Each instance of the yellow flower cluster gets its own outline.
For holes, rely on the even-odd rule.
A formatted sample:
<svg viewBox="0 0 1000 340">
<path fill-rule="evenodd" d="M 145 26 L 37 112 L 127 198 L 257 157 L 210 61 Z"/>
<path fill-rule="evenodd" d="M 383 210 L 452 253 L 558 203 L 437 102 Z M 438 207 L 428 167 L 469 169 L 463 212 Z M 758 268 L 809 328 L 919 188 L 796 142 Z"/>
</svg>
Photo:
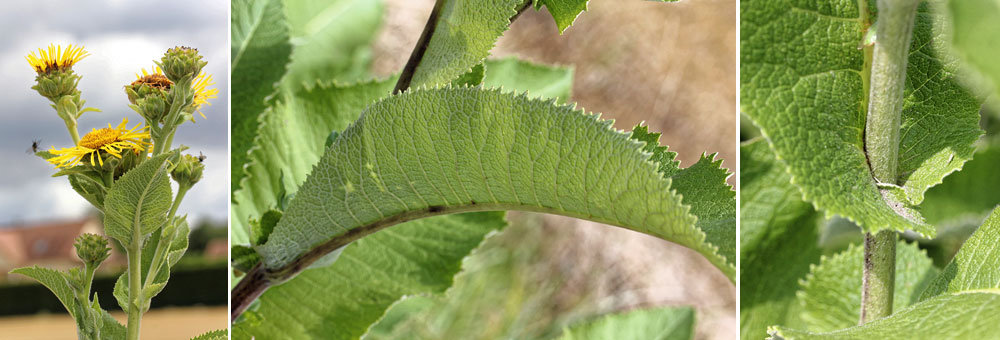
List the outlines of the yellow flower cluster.
<svg viewBox="0 0 1000 340">
<path fill-rule="evenodd" d="M 37 73 L 46 73 L 53 70 L 62 70 L 71 68 L 73 65 L 90 54 L 85 51 L 83 46 L 78 46 L 74 47 L 71 43 L 65 50 L 60 45 L 51 44 L 46 50 L 38 48 L 38 56 L 33 52 L 26 56 L 25 58 Z"/>
</svg>

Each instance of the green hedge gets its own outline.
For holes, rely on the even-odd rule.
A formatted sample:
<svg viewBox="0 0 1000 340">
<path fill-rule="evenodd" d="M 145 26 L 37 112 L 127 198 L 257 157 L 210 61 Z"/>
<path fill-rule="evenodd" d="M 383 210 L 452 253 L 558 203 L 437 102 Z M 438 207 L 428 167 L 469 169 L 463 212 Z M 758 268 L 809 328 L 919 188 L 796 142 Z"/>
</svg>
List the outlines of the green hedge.
<svg viewBox="0 0 1000 340">
<path fill-rule="evenodd" d="M 206 268 L 184 270 L 171 273 L 168 284 L 163 291 L 152 300 L 150 308 L 173 306 L 214 305 L 227 305 L 229 292 L 227 267 L 223 265 Z M 65 309 L 56 297 L 46 288 L 39 284 L 21 284 L 17 285 L 0 286 L 0 315 L 14 315 L 33 314 L 42 312 L 55 313 L 66 313 Z M 95 278 L 93 288 L 97 292 L 102 308 L 111 311 L 120 309 L 112 294 L 117 276 Z"/>
</svg>

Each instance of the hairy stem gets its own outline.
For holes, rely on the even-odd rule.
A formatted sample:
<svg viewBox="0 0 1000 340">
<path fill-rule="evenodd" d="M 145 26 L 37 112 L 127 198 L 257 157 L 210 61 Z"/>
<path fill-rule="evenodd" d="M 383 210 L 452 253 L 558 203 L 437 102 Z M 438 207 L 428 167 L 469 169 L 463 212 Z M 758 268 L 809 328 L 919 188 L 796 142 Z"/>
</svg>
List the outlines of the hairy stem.
<svg viewBox="0 0 1000 340">
<path fill-rule="evenodd" d="M 885 230 L 874 234 L 866 232 L 864 240 L 864 264 L 861 317 L 859 324 L 863 324 L 872 321 L 891 315 L 892 310 L 895 280 L 895 261 L 897 237 L 895 231 Z"/>
<path fill-rule="evenodd" d="M 72 139 L 73 143 L 73 145 L 78 145 L 79 143 L 79 139 L 80 139 L 78 131 L 77 124 L 75 120 L 66 120 L 65 123 L 68 131 Z"/>
<path fill-rule="evenodd" d="M 408 60 L 398 79 L 392 94 L 398 94 L 409 88 L 414 74 L 425 54 L 437 25 L 439 16 L 444 5 L 447 0 L 437 0 L 428 18 L 428 20 Z M 510 22 L 512 23 L 526 10 L 531 7 L 532 0 L 526 0 L 518 9 L 515 15 L 511 17 Z"/>
<path fill-rule="evenodd" d="M 870 90 L 865 132 L 865 146 L 873 176 L 880 183 L 896 184 L 897 174 L 898 147 L 900 136 L 900 125 L 908 55 L 918 0 L 879 0 L 877 4 L 879 11 L 877 30 L 877 39 L 874 46 L 870 76 Z"/>
<path fill-rule="evenodd" d="M 176 229 L 172 229 L 171 235 L 165 235 L 166 237 L 161 237 L 157 245 L 152 259 L 150 263 L 150 267 L 145 280 L 145 286 L 151 284 L 162 266 L 163 258 L 172 241 L 174 233 L 176 235 Z M 183 185 L 179 186 L 177 194 L 168 215 L 169 219 L 164 228 L 172 226 L 175 219 L 175 215 L 178 208 L 186 193 L 190 188 L 190 186 Z"/>
<path fill-rule="evenodd" d="M 897 184 L 897 166 L 901 116 L 908 56 L 916 12 L 920 0 L 877 0 L 879 15 L 875 42 L 871 62 L 868 107 L 865 131 L 865 148 L 873 177 L 878 183 Z M 886 230 L 876 234 L 866 233 L 864 246 L 864 265 L 860 325 L 892 314 L 895 275 L 896 231 Z"/>
<path fill-rule="evenodd" d="M 141 293 L 141 235 L 137 232 L 133 232 L 133 238 L 131 247 L 128 251 L 128 271 L 129 277 L 128 281 L 129 285 L 127 312 L 128 313 L 127 326 L 127 340 L 137 340 L 139 337 L 141 317 L 140 303 Z"/>
</svg>

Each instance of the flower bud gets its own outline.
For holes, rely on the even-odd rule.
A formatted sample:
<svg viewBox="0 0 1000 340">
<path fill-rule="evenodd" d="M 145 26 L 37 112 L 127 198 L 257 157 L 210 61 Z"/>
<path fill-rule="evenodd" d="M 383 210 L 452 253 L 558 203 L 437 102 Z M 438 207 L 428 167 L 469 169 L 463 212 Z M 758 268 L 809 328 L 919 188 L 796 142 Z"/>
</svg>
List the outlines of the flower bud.
<svg viewBox="0 0 1000 340">
<path fill-rule="evenodd" d="M 159 122 L 165 117 L 169 110 L 170 104 L 170 100 L 169 91 L 173 83 L 162 74 L 158 73 L 144 75 L 125 87 L 125 91 L 129 101 L 133 104 L 135 109 L 149 122 Z"/>
<path fill-rule="evenodd" d="M 181 186 L 192 186 L 201 179 L 204 168 L 204 164 L 201 163 L 200 158 L 190 155 L 183 155 L 176 166 L 171 173 L 172 178 Z"/>
<path fill-rule="evenodd" d="M 38 93 L 56 103 L 61 97 L 69 95 L 74 95 L 78 96 L 80 92 L 76 89 L 81 77 L 77 75 L 70 69 L 54 70 L 44 73 L 39 73 L 36 77 L 36 85 L 32 86 Z"/>
<path fill-rule="evenodd" d="M 122 150 L 121 155 L 121 159 L 114 171 L 114 178 L 116 180 L 126 173 L 140 164 L 146 153 L 144 148 L 132 148 L 128 149 Z"/>
<path fill-rule="evenodd" d="M 88 265 L 95 267 L 109 257 L 111 248 L 109 248 L 107 239 L 99 235 L 86 233 L 77 237 L 74 244 L 78 257 Z"/>
<path fill-rule="evenodd" d="M 178 82 L 185 77 L 196 77 L 207 63 L 203 60 L 197 49 L 183 46 L 179 46 L 167 50 L 158 65 L 164 72 L 167 78 L 174 82 Z"/>
</svg>

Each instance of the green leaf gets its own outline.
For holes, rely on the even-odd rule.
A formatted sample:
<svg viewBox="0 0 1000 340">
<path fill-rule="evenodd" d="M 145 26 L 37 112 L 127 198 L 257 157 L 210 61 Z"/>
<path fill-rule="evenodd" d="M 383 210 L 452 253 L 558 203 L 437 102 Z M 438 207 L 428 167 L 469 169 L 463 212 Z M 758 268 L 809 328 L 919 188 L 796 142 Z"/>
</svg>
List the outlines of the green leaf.
<svg viewBox="0 0 1000 340">
<path fill-rule="evenodd" d="M 456 87 L 471 86 L 477 86 L 482 84 L 485 74 L 486 68 L 485 64 L 479 64 L 474 66 L 470 71 L 460 76 L 456 79 L 451 82 L 452 86 Z"/>
<path fill-rule="evenodd" d="M 247 177 L 242 180 L 240 189 L 235 192 L 232 208 L 232 244 L 250 244 L 248 220 L 261 218 L 263 213 L 278 206 L 278 192 L 294 193 L 312 170 L 325 149 L 324 143 L 331 131 L 341 131 L 358 117 L 364 108 L 379 98 L 390 94 L 395 78 L 347 86 L 340 86 L 319 84 L 313 88 L 300 90 L 278 102 L 261 116 L 259 129 L 250 153 L 250 162 L 247 167 Z"/>
<path fill-rule="evenodd" d="M 810 331 L 819 332 L 829 332 L 857 325 L 860 318 L 862 275 L 864 260 L 864 247 L 852 244 L 847 250 L 830 257 L 824 257 L 818 266 L 812 267 L 802 284 L 802 289 L 798 294 L 798 300 L 803 308 L 802 318 Z M 920 293 L 940 271 L 933 267 L 932 260 L 914 244 L 910 244 L 900 241 L 897 246 L 896 257 L 896 272 L 893 305 L 893 311 L 900 311 L 917 301 Z"/>
<path fill-rule="evenodd" d="M 1000 334 L 1000 330 L 997 326 L 1000 322 L 1000 290 L 990 290 L 972 291 L 956 294 L 944 294 L 916 304 L 889 316 L 863 325 L 826 333 L 815 333 L 778 327 L 772 327 L 769 331 L 772 339 L 796 339 L 801 340 L 824 339 L 996 339 Z"/>
<path fill-rule="evenodd" d="M 279 269 L 319 246 L 327 247 L 345 241 L 348 231 L 368 233 L 404 221 L 448 213 L 494 210 L 524 210 L 559 214 L 619 226 L 666 239 L 698 251 L 730 278 L 734 276 L 733 254 L 720 255 L 718 246 L 706 242 L 705 232 L 694 225 L 697 219 L 671 188 L 671 180 L 663 177 L 641 149 L 642 145 L 610 127 L 610 123 L 567 107 L 492 90 L 447 88 L 412 92 L 388 98 L 368 107 L 359 120 L 341 134 L 296 195 L 266 244 L 257 248 L 267 268 Z"/>
<path fill-rule="evenodd" d="M 1000 289 L 1000 243 L 1000 208 L 996 208 L 978 229 L 962 246 L 959 251 L 942 272 L 921 295 L 920 299 L 925 300 L 942 294 L 985 289 Z"/>
<path fill-rule="evenodd" d="M 81 174 L 69 174 L 67 177 L 72 189 L 77 192 L 80 196 L 84 198 L 95 207 L 103 211 L 104 205 L 104 201 L 106 194 L 106 188 L 98 181 L 87 175 Z"/>
<path fill-rule="evenodd" d="M 190 230 L 185 217 L 175 220 L 175 227 L 154 232 L 145 244 L 142 252 L 140 277 L 143 285 L 147 284 L 146 279 L 151 266 L 157 244 L 161 242 L 168 242 L 168 247 L 158 271 L 150 285 L 150 289 L 143 290 L 144 304 L 146 304 L 164 288 L 169 278 L 170 270 L 186 252 L 188 245 L 188 238 Z M 128 273 L 126 272 L 119 276 L 114 287 L 113 294 L 122 309 L 127 311 L 128 291 Z"/>
<path fill-rule="evenodd" d="M 553 98 L 559 103 L 565 103 L 570 99 L 574 70 L 570 67 L 558 67 L 535 64 L 512 57 L 488 60 L 485 63 L 487 76 L 483 81 L 485 88 L 501 88 L 509 91 L 514 90 L 526 92 L 530 98 Z"/>
<path fill-rule="evenodd" d="M 682 203 L 691 206 L 691 213 L 699 218 L 695 226 L 705 232 L 707 242 L 719 247 L 719 252 L 727 257 L 729 263 L 736 263 L 735 253 L 736 241 L 735 229 L 736 209 L 735 192 L 725 181 L 730 174 L 722 165 L 722 160 L 715 160 L 715 154 L 710 156 L 703 154 L 699 161 L 685 169 L 679 169 L 679 162 L 674 160 L 675 153 L 667 152 L 667 147 L 661 146 L 658 141 L 661 133 L 648 133 L 648 127 L 640 125 L 634 128 L 630 138 L 646 143 L 642 151 L 654 153 L 649 159 L 658 164 L 658 171 L 673 180 L 672 189 L 682 196 Z"/>
<path fill-rule="evenodd" d="M 812 263 L 819 262 L 821 251 L 817 246 L 817 216 L 811 206 L 802 200 L 800 191 L 792 184 L 783 164 L 776 160 L 766 141 L 759 138 L 741 145 L 740 150 L 740 273 L 740 318 L 741 340 L 762 339 L 766 334 L 767 326 L 776 325 L 800 326 L 798 306 L 794 301 L 799 279 L 807 274 Z"/>
<path fill-rule="evenodd" d="M 135 168 L 121 176 L 110 189 L 105 200 L 105 218 L 104 225 L 106 234 L 117 240 L 126 248 L 142 246 L 133 244 L 133 232 L 144 236 L 164 226 L 167 222 L 167 214 L 172 203 L 172 195 L 167 167 L 171 166 L 165 161 L 174 153 L 164 153 L 145 161 Z"/>
<path fill-rule="evenodd" d="M 247 338 L 249 334 L 273 334 L 285 336 L 287 327 L 273 323 L 274 317 L 283 320 L 285 313 L 275 305 L 300 307 L 301 303 L 289 304 L 280 300 L 286 296 L 308 296 L 307 300 L 316 302 L 303 309 L 317 315 L 314 319 L 296 319 L 294 334 L 311 334 L 328 337 L 324 330 L 336 324 L 346 324 L 345 333 L 362 334 L 395 302 L 405 296 L 421 293 L 440 293 L 450 286 L 463 258 L 479 245 L 484 236 L 503 225 L 499 213 L 445 216 L 410 222 L 365 238 L 349 245 L 341 255 L 343 260 L 321 267 L 307 270 L 292 280 L 268 290 L 256 304 L 233 327 L 236 338 Z M 259 216 L 264 210 L 258 210 L 255 205 L 274 207 L 285 188 L 294 193 L 322 155 L 331 130 L 339 131 L 358 118 L 366 105 L 389 94 L 396 79 L 388 79 L 383 81 L 345 86 L 319 86 L 313 89 L 300 91 L 294 100 L 267 113 L 282 115 L 273 117 L 275 124 L 262 124 L 260 145 L 251 156 L 255 161 L 249 168 L 254 173 L 243 182 L 247 191 L 238 191 L 236 197 L 246 205 L 234 204 L 234 211 L 242 211 L 251 216 Z M 510 79 L 506 82 L 493 82 L 506 88 L 534 93 L 546 84 Z M 546 68 L 532 65 L 530 69 L 557 79 L 571 71 L 561 68 Z M 249 243 L 245 227 L 237 226 L 238 218 L 233 218 L 233 243 L 239 243 L 238 236 Z M 414 281 L 414 274 L 420 278 L 418 286 L 407 288 L 396 283 Z M 535 74 L 527 69 L 530 63 L 518 62 L 525 69 L 511 70 L 521 74 Z M 564 82 L 566 88 L 552 88 L 551 91 L 568 93 L 571 82 Z M 434 256 L 408 256 L 399 250 L 415 253 L 426 253 Z M 487 70 L 486 80 L 503 75 Z M 267 171 L 263 164 L 274 166 L 282 171 Z M 436 236 L 434 230 L 452 230 Z M 318 280 L 325 283 L 323 287 L 312 285 Z M 288 153 L 297 154 L 297 158 L 285 158 Z M 293 143 L 308 140 L 304 147 Z M 299 121 L 310 129 L 300 128 Z M 353 314 L 339 311 L 358 311 Z"/>
<path fill-rule="evenodd" d="M 249 271 L 260 262 L 261 258 L 253 248 L 245 246 L 238 245 L 231 248 L 232 268 L 245 273 Z"/>
<path fill-rule="evenodd" d="M 367 66 L 371 58 L 370 47 L 379 28 L 383 10 L 382 0 L 343 0 L 323 1 L 301 0 L 284 0 L 284 11 L 286 15 L 292 41 L 294 45 L 287 74 L 281 82 L 286 91 L 295 91 L 302 87 L 312 87 L 316 82 L 343 81 L 357 81 L 367 76 Z"/>
<path fill-rule="evenodd" d="M 516 9 L 524 0 L 444 0 L 435 24 L 435 28 L 422 59 L 415 70 L 409 88 L 433 87 L 448 84 L 471 70 L 475 66 L 483 62 L 498 39 L 508 28 L 510 23 L 509 19 L 516 14 Z"/>
<path fill-rule="evenodd" d="M 254 1 L 250 0 L 234 0 L 231 4 L 231 68 L 232 98 L 231 119 L 232 123 L 231 178 L 233 191 L 237 188 L 240 180 L 244 175 L 243 167 L 247 162 L 247 154 L 258 126 L 257 117 L 265 108 L 265 99 L 276 91 L 276 84 L 286 72 L 285 66 L 290 62 L 291 47 L 288 29 L 283 13 L 281 1 L 277 0 Z"/>
<path fill-rule="evenodd" d="M 66 273 L 61 271 L 36 266 L 30 267 L 15 268 L 11 273 L 27 276 L 39 282 L 51 291 L 59 300 L 70 314 L 76 319 L 77 315 L 75 307 L 77 303 L 75 298 L 75 294 L 72 283 L 73 279 Z"/>
<path fill-rule="evenodd" d="M 1000 42 L 1000 27 L 994 24 L 1000 20 L 1000 4 L 995 1 L 962 1 L 948 0 L 946 4 L 951 33 L 951 43 L 954 50 L 965 63 L 981 77 L 980 81 L 984 82 L 986 89 L 992 90 L 993 95 L 1000 94 L 1000 63 L 996 63 L 996 49 Z"/>
<path fill-rule="evenodd" d="M 694 310 L 689 307 L 671 307 L 654 309 L 637 310 L 606 316 L 592 322 L 573 326 L 565 330 L 560 338 L 562 340 L 572 340 L 576 339 L 589 340 L 605 339 L 638 340 L 686 340 L 693 339 L 695 316 Z"/>
<path fill-rule="evenodd" d="M 995 142 L 991 144 L 985 144 L 975 154 L 973 159 L 964 165 L 962 170 L 947 177 L 942 184 L 928 190 L 925 196 L 925 200 L 919 208 L 922 215 L 932 224 L 939 228 L 960 225 L 978 226 L 1000 202 L 1000 183 L 1000 176 L 996 176 L 997 167 L 1000 163 L 1000 143 Z"/>
<path fill-rule="evenodd" d="M 553 18 L 561 35 L 567 28 L 572 25 L 575 20 L 583 11 L 587 10 L 587 6 L 588 0 L 535 0 L 535 6 L 538 10 L 543 4 Z"/>
<path fill-rule="evenodd" d="M 934 235 L 934 228 L 920 222 L 918 216 L 905 217 L 896 212 L 921 203 L 925 191 L 972 157 L 972 144 L 979 136 L 979 100 L 956 83 L 951 60 L 942 57 L 943 41 L 933 39 L 934 17 L 925 4 L 920 7 L 912 41 L 902 117 L 897 190 L 888 190 L 885 199 L 871 176 L 864 151 L 863 136 L 866 112 L 865 84 L 867 76 L 863 50 L 858 49 L 865 31 L 858 6 L 852 1 L 804 3 L 789 1 L 749 0 L 741 2 L 741 110 L 752 118 L 772 145 L 779 159 L 787 164 L 792 180 L 802 191 L 805 199 L 827 215 L 841 215 L 857 223 L 867 232 L 911 229 L 926 236 Z"/>
<path fill-rule="evenodd" d="M 452 283 L 452 278 L 461 269 L 462 259 L 480 244 L 486 235 L 503 227 L 504 223 L 501 213 L 474 213 L 442 216 L 414 221 L 370 235 L 347 246 L 337 261 L 328 266 L 307 270 L 286 283 L 269 288 L 259 299 L 259 308 L 255 311 L 247 311 L 243 315 L 262 322 L 238 322 L 233 325 L 233 338 L 238 339 L 268 339 L 272 338 L 291 339 L 358 339 L 383 315 L 388 307 L 404 296 L 444 292 Z"/>
<path fill-rule="evenodd" d="M 190 340 L 223 340 L 228 339 L 228 329 L 220 329 L 218 330 L 210 331 L 195 337 Z"/>
</svg>

